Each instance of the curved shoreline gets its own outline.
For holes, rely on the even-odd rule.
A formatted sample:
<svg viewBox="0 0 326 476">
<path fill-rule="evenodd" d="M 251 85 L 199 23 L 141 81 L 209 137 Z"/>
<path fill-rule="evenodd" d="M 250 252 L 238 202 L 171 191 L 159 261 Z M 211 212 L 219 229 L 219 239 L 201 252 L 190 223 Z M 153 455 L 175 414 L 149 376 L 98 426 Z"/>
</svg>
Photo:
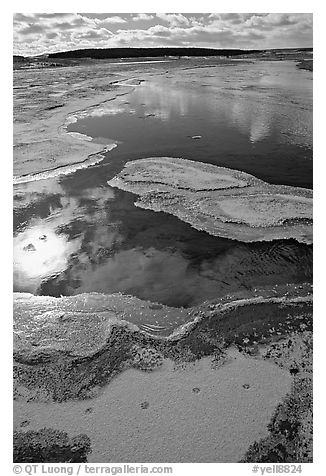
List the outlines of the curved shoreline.
<svg viewBox="0 0 326 476">
<path fill-rule="evenodd" d="M 25 400 L 24 394 L 35 401 L 61 401 L 88 398 L 95 388 L 101 388 L 122 371 L 131 367 L 150 369 L 155 367 L 166 357 L 180 363 L 193 361 L 204 356 L 215 355 L 218 360 L 223 360 L 224 351 L 233 344 L 250 352 L 260 344 L 266 344 L 296 331 L 304 322 L 308 330 L 311 325 L 312 287 L 307 284 L 279 286 L 257 290 L 256 294 L 245 293 L 207 302 L 189 310 L 179 310 L 163 306 L 158 309 L 151 303 L 130 296 L 91 294 L 74 296 L 70 298 L 53 298 L 16 292 L 14 301 L 15 331 L 14 359 L 16 370 L 16 398 Z M 129 305 L 129 312 L 150 314 L 175 312 L 184 313 L 186 321 L 167 336 L 154 335 L 125 319 L 123 314 Z"/>
<path fill-rule="evenodd" d="M 88 155 L 86 159 L 80 162 L 59 166 L 55 168 L 46 170 L 38 173 L 19 176 L 18 177 L 14 176 L 13 181 L 13 185 L 23 184 L 40 180 L 44 180 L 57 177 L 61 175 L 67 175 L 75 172 L 78 170 L 90 167 L 90 166 L 95 165 L 102 161 L 106 157 L 103 154 L 117 147 L 117 144 L 108 145 L 98 153 Z"/>
<path fill-rule="evenodd" d="M 57 322 L 71 318 L 81 316 L 85 314 L 93 315 L 114 313 L 107 322 L 129 328 L 132 331 L 137 331 L 154 339 L 163 340 L 178 340 L 186 335 L 207 317 L 204 310 L 211 305 L 221 315 L 226 312 L 233 311 L 240 307 L 264 304 L 289 304 L 312 303 L 312 284 L 304 283 L 302 284 L 293 284 L 268 286 L 248 292 L 244 291 L 203 302 L 204 303 L 188 308 L 176 308 L 150 301 L 146 301 L 133 296 L 119 293 L 107 294 L 92 292 L 60 297 L 46 296 L 38 296 L 24 292 L 14 292 L 13 297 L 17 320 L 17 313 L 25 313 L 23 320 L 34 321 L 34 325 L 39 325 L 42 319 Z M 179 325 L 167 335 L 158 335 L 141 327 L 128 319 L 128 314 L 136 313 L 139 309 L 145 317 L 157 319 L 170 313 L 177 313 L 188 321 Z"/>
<path fill-rule="evenodd" d="M 54 159 L 56 167 L 46 167 L 42 170 L 14 175 L 13 185 L 22 184 L 68 174 L 95 164 L 103 160 L 105 153 L 118 145 L 110 142 L 102 147 L 90 137 L 86 135 L 67 132 L 67 126 L 79 118 L 89 114 L 93 110 L 108 102 L 112 101 L 121 96 L 129 94 L 142 80 L 135 78 L 127 78 L 114 81 L 108 83 L 108 88 L 113 88 L 110 95 L 110 89 L 106 92 L 87 99 L 75 97 L 59 108 L 50 111 L 42 110 L 43 117 L 29 122 L 14 123 L 15 133 L 14 159 L 15 155 L 22 164 L 27 156 L 29 161 L 31 156 L 39 163 L 47 161 L 50 166 Z M 86 158 L 80 160 L 80 155 Z M 76 109 L 77 101 L 79 107 Z M 68 156 L 71 160 L 67 161 Z"/>
</svg>

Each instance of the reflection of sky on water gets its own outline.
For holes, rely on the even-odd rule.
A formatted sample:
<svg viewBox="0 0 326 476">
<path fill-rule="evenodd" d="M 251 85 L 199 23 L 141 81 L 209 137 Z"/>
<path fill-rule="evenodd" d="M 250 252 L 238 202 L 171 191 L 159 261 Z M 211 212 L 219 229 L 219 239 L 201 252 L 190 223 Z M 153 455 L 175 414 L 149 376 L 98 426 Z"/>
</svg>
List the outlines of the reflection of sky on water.
<svg viewBox="0 0 326 476">
<path fill-rule="evenodd" d="M 269 140 L 312 148 L 312 106 L 311 73 L 296 69 L 294 62 L 261 62 L 247 66 L 240 63 L 234 65 L 183 70 L 175 70 L 172 74 L 160 75 L 148 78 L 143 82 L 130 94 L 93 110 L 69 130 L 77 130 L 93 136 L 100 135 L 111 139 L 130 140 L 126 135 L 130 129 L 137 129 L 136 137 L 141 137 L 143 131 L 144 138 L 159 134 L 154 122 L 165 124 L 162 133 L 166 134 L 166 124 L 179 131 L 181 141 L 184 136 L 200 133 L 210 142 L 211 147 L 219 147 L 223 137 L 223 148 L 227 150 L 241 144 L 245 137 L 249 146 L 265 140 Z M 140 118 L 146 121 L 140 126 L 137 122 Z M 166 135 L 167 142 L 174 139 Z M 126 130 L 122 133 L 124 123 Z"/>
<path fill-rule="evenodd" d="M 67 267 L 69 258 L 72 253 L 76 252 L 80 245 L 80 240 L 75 240 L 69 241 L 62 235 L 57 235 L 50 226 L 49 228 L 40 221 L 14 238 L 14 278 L 15 288 L 20 291 L 26 291 L 35 293 L 44 279 L 64 271 Z"/>
<path fill-rule="evenodd" d="M 69 130 L 89 135 L 104 142 L 109 140 L 117 142 L 118 146 L 100 166 L 112 168 L 109 162 L 118 164 L 115 174 L 124 161 L 142 157 L 161 156 L 182 157 L 245 171 L 272 183 L 312 187 L 312 109 L 311 72 L 296 69 L 295 62 L 265 62 L 247 65 L 239 62 L 235 65 L 186 69 L 150 76 L 144 75 L 145 80 L 129 94 L 105 104 L 105 112 L 99 109 L 97 116 L 86 116 L 69 126 Z M 199 135 L 201 140 L 192 140 L 191 137 Z"/>
<path fill-rule="evenodd" d="M 307 280 L 311 273 L 311 248 L 293 243 L 277 245 L 269 244 L 247 245 L 224 239 L 219 239 L 193 229 L 173 216 L 139 209 L 133 206 L 134 198 L 131 194 L 99 185 L 92 188 L 81 186 L 90 171 L 84 171 L 58 181 L 52 180 L 22 185 L 16 191 L 18 196 L 24 197 L 16 210 L 16 231 L 14 241 L 14 290 L 49 295 L 70 295 L 93 291 L 107 293 L 121 292 L 134 295 L 146 300 L 156 301 L 175 306 L 187 306 L 242 289 L 250 289 L 258 285 Z"/>
<path fill-rule="evenodd" d="M 54 180 L 34 182 L 16 187 L 16 197 L 17 203 L 15 209 L 14 223 L 16 227 L 14 239 L 14 284 L 15 290 L 22 291 L 37 292 L 43 280 L 56 276 L 68 268 L 71 258 L 81 251 L 84 237 L 87 232 L 87 226 L 94 226 L 105 212 L 105 201 L 113 198 L 114 190 L 107 188 L 106 190 L 93 188 L 83 190 L 82 196 L 67 195 L 61 185 Z M 101 240 L 94 236 L 97 247 L 101 246 Z M 101 236 L 103 230 L 99 227 L 97 234 Z M 108 246 L 107 240 L 103 245 Z M 95 249 L 94 254 L 99 250 Z"/>
<path fill-rule="evenodd" d="M 312 106 L 312 96 L 309 72 L 298 71 L 292 62 L 266 62 L 245 67 L 241 64 L 234 66 L 221 66 L 217 68 L 212 68 L 178 71 L 172 76 L 155 78 L 145 82 L 135 90 L 130 99 L 132 106 L 143 105 L 145 115 L 150 115 L 162 121 L 168 121 L 176 117 L 182 117 L 195 114 L 199 120 L 205 120 L 205 114 L 218 125 L 225 122 L 237 127 L 242 133 L 247 135 L 252 143 L 262 140 L 270 135 L 273 129 L 302 144 L 311 146 L 312 126 L 311 110 Z"/>
</svg>

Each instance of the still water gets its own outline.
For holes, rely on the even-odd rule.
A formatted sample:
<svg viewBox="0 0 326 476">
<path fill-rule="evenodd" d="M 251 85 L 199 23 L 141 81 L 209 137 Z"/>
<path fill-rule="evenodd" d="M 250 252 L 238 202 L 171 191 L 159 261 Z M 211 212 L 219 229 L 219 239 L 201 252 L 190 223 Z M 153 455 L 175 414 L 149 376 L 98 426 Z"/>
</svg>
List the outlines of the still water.
<svg viewBox="0 0 326 476">
<path fill-rule="evenodd" d="M 198 67 L 195 63 L 185 68 L 169 68 L 168 64 L 162 65 L 160 71 L 142 76 L 140 84 L 130 89 L 130 93 L 105 104 L 87 114 L 79 114 L 77 122 L 70 124 L 67 131 L 86 134 L 102 144 L 115 142 L 118 146 L 107 154 L 101 164 L 64 176 L 15 186 L 14 230 L 14 290 L 57 296 L 94 291 L 107 293 L 120 292 L 174 306 L 192 306 L 207 299 L 267 284 L 310 281 L 312 276 L 312 247 L 289 241 L 245 244 L 230 240 L 217 238 L 196 230 L 172 216 L 136 208 L 134 195 L 108 187 L 107 181 L 120 171 L 126 161 L 144 157 L 161 156 L 182 157 L 245 171 L 272 183 L 312 188 L 312 76 L 310 72 L 296 69 L 294 62 L 262 62 L 250 63 L 238 61 L 231 65 L 212 67 Z"/>
</svg>

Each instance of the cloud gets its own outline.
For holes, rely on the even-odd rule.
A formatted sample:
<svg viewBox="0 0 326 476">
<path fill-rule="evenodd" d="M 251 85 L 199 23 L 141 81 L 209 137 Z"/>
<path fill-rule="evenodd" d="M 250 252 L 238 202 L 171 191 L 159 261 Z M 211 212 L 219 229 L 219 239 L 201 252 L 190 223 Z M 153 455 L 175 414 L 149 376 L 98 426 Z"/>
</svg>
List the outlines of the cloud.
<svg viewBox="0 0 326 476">
<path fill-rule="evenodd" d="M 94 30 L 90 29 L 80 34 L 78 34 L 78 40 L 104 40 L 112 36 L 111 32 L 103 28 L 99 30 Z"/>
<path fill-rule="evenodd" d="M 101 24 L 108 23 L 113 24 L 122 23 L 126 23 L 126 20 L 119 16 L 114 16 L 110 17 L 110 16 L 105 18 L 100 22 Z"/>
<path fill-rule="evenodd" d="M 219 48 L 268 48 L 304 46 L 312 46 L 312 14 L 290 13 L 223 13 L 201 14 L 164 13 L 150 14 L 146 13 L 128 14 L 43 13 L 42 13 L 16 13 L 13 18 L 14 24 L 14 54 L 32 55 L 78 48 L 115 47 L 124 46 L 128 47 L 179 46 L 195 46 Z"/>
<path fill-rule="evenodd" d="M 271 13 L 262 15 L 252 14 L 249 18 L 245 19 L 243 26 L 246 28 L 257 28 L 263 30 L 269 30 L 286 27 L 294 27 L 303 23 L 308 23 L 312 27 L 312 14 L 300 14 L 278 13 Z"/>
<path fill-rule="evenodd" d="M 133 22 L 134 21 L 148 21 L 154 19 L 155 17 L 154 15 L 145 13 L 139 13 L 132 17 Z"/>
<path fill-rule="evenodd" d="M 264 40 L 266 36 L 262 33 L 253 31 L 233 31 L 229 29 L 223 28 L 217 25 L 191 26 L 186 28 L 180 27 L 170 27 L 162 25 L 156 25 L 147 29 L 139 30 L 118 30 L 114 38 L 119 43 L 125 44 L 130 43 L 136 45 L 150 42 L 153 47 L 164 38 L 164 44 L 178 46 L 191 46 L 194 44 L 198 46 L 211 46 L 214 41 L 213 47 L 229 47 L 229 45 L 234 45 L 238 46 L 251 45 L 256 40 Z"/>
<path fill-rule="evenodd" d="M 56 38 L 58 35 L 58 33 L 56 32 L 51 32 L 46 34 L 46 38 L 51 40 L 52 39 Z"/>
<path fill-rule="evenodd" d="M 157 13 L 156 15 L 159 19 L 167 22 L 172 26 L 177 26 L 184 25 L 189 26 L 190 22 L 184 15 L 180 14 L 175 14 Z"/>
<path fill-rule="evenodd" d="M 28 25 L 22 28 L 19 33 L 22 35 L 34 35 L 36 34 L 45 32 L 46 28 L 47 27 L 42 25 L 36 24 L 28 24 Z"/>
</svg>

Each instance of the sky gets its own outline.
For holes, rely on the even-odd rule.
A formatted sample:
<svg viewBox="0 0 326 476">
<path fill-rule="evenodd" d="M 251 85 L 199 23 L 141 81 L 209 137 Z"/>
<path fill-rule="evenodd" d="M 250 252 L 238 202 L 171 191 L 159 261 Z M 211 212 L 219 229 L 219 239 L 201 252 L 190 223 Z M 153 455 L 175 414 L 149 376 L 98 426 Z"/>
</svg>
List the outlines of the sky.
<svg viewBox="0 0 326 476">
<path fill-rule="evenodd" d="M 15 13 L 13 21 L 13 40 L 14 54 L 25 55 L 35 55 L 53 52 L 85 48 L 140 47 L 155 47 L 166 46 L 257 49 L 291 47 L 312 47 L 312 13 L 179 13 L 22 13 Z"/>
</svg>

